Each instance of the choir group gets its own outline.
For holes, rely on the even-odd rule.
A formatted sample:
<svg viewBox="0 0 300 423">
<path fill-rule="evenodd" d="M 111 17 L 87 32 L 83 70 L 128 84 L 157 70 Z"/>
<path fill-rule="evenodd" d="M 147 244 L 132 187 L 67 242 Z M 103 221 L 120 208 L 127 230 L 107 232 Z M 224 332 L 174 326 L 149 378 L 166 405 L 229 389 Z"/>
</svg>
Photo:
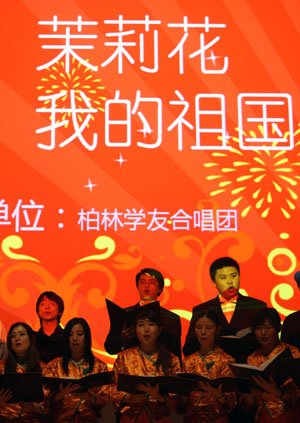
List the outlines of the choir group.
<svg viewBox="0 0 300 423">
<path fill-rule="evenodd" d="M 138 303 L 124 310 L 107 300 L 111 326 L 104 347 L 109 354 L 117 354 L 113 371 L 109 372 L 106 364 L 94 356 L 91 348 L 92 338 L 89 325 L 84 318 L 72 318 L 63 330 L 59 323 L 64 310 L 64 301 L 52 291 L 43 292 L 37 300 L 36 309 L 42 326 L 36 333 L 24 322 L 14 323 L 8 331 L 6 341 L 0 344 L 0 375 L 27 374 L 38 374 L 43 383 L 43 399 L 17 401 L 13 387 L 9 389 L 0 381 L 0 422 L 31 423 L 45 422 L 64 423 L 101 423 L 101 410 L 112 400 L 116 421 L 123 423 L 168 423 L 174 413 L 182 418 L 184 423 L 224 422 L 300 422 L 300 390 L 295 373 L 300 360 L 299 341 L 299 322 L 295 331 L 295 319 L 290 319 L 293 323 L 293 331 L 286 322 L 280 340 L 281 322 L 278 312 L 262 301 L 239 294 L 240 272 L 238 262 L 228 257 L 222 257 L 210 265 L 210 276 L 218 292 L 217 297 L 194 308 L 186 340 L 182 350 L 185 358 L 181 357 L 181 328 L 179 316 L 161 307 L 157 300 L 164 287 L 164 278 L 156 269 L 142 269 L 136 277 L 136 285 L 140 298 Z M 264 363 L 271 373 L 253 373 L 245 379 L 239 377 L 241 371 L 250 371 L 252 366 L 261 367 Z M 85 386 L 82 381 L 97 381 Z M 290 331 L 294 335 L 288 339 Z"/>
</svg>

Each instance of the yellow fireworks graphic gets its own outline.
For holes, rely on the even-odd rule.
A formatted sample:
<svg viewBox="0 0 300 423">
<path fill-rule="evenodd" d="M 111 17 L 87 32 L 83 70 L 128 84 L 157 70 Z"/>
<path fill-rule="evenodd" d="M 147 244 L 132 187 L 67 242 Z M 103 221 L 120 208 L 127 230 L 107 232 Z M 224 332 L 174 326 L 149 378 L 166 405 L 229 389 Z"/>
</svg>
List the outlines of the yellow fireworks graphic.
<svg viewBox="0 0 300 423">
<path fill-rule="evenodd" d="M 41 78 L 41 85 L 36 87 L 40 91 L 39 96 L 47 96 L 64 92 L 67 94 L 56 100 L 56 108 L 70 108 L 70 91 L 74 90 L 77 109 L 86 109 L 87 105 L 79 93 L 84 93 L 91 105 L 91 108 L 104 112 L 104 105 L 106 97 L 99 95 L 106 88 L 101 85 L 101 79 L 94 76 L 95 72 L 81 64 L 72 57 L 72 64 L 70 73 L 66 73 L 64 61 L 60 61 L 47 69 L 49 76 Z M 62 113 L 57 120 L 57 123 L 64 120 L 72 114 L 69 112 Z M 78 119 L 81 123 L 84 118 L 84 113 L 77 112 Z M 46 108 L 51 103 L 51 99 L 43 101 L 43 107 Z M 91 113 L 91 119 L 95 119 L 94 113 Z M 68 123 L 64 126 L 67 127 Z"/>
<path fill-rule="evenodd" d="M 213 161 L 204 164 L 205 168 L 215 171 L 205 178 L 216 183 L 218 187 L 209 193 L 213 197 L 222 194 L 231 195 L 232 199 L 230 204 L 232 208 L 241 207 L 241 213 L 242 217 L 246 217 L 252 208 L 257 210 L 260 214 L 262 218 L 267 218 L 273 207 L 276 212 L 279 208 L 284 217 L 288 220 L 291 216 L 291 212 L 296 209 L 295 201 L 299 198 L 296 189 L 300 181 L 299 171 L 300 161 L 299 159 L 300 153 L 294 154 L 295 161 L 290 160 L 291 152 L 284 150 L 277 151 L 271 150 L 241 150 L 233 146 L 232 149 L 225 152 L 212 152 Z M 237 144 L 240 143 L 238 137 L 232 137 L 232 141 Z M 295 142 L 295 148 L 300 145 L 300 140 Z M 263 128 L 259 125 L 258 129 L 263 135 Z M 300 128 L 294 133 L 294 137 L 300 133 Z M 251 131 L 251 136 L 256 138 L 254 131 Z M 290 134 L 286 133 L 285 138 Z"/>
</svg>

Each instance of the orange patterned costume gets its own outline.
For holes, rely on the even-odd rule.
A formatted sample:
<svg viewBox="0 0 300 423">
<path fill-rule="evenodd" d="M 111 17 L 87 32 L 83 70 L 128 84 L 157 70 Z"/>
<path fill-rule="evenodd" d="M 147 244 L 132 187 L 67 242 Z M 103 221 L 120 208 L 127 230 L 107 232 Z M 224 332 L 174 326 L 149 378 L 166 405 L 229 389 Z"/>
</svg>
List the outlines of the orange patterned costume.
<svg viewBox="0 0 300 423">
<path fill-rule="evenodd" d="M 1 423 L 9 422 L 20 423 L 40 423 L 43 416 L 45 416 L 44 403 L 22 403 L 24 404 L 16 403 L 9 403 L 0 405 L 0 419 Z M 5 369 L 5 360 L 0 360 L 0 373 L 4 375 Z M 17 363 L 16 372 L 19 373 L 25 373 L 26 369 Z M 46 364 L 41 362 L 40 364 L 42 369 L 46 367 Z"/>
<path fill-rule="evenodd" d="M 99 413 L 102 407 L 107 404 L 110 398 L 110 386 L 103 386 L 99 388 L 94 388 L 90 390 L 94 395 L 95 402 L 92 407 L 87 401 L 88 397 L 88 392 L 80 393 L 74 393 L 65 395 L 63 399 L 54 403 L 51 400 L 53 393 L 48 393 L 49 404 L 51 417 L 55 423 L 65 423 L 69 422 L 76 423 L 98 423 Z M 63 378 L 68 377 L 79 379 L 87 375 L 87 370 L 89 368 L 89 364 L 83 360 L 79 364 L 69 359 L 68 368 L 69 373 L 67 376 L 62 366 L 62 358 L 60 357 L 51 361 L 43 372 L 43 376 L 54 377 L 59 377 Z M 91 373 L 88 374 L 107 372 L 107 365 L 100 360 L 95 358 L 94 366 Z"/>
<path fill-rule="evenodd" d="M 282 400 L 264 391 L 254 390 L 254 394 L 256 399 L 257 405 L 256 420 L 262 423 L 273 422 L 281 422 L 292 423 L 300 420 L 299 410 L 295 407 L 296 403 L 295 387 L 292 381 L 288 380 L 284 385 L 290 387 L 291 397 L 290 411 L 286 406 Z M 277 346 L 273 350 L 267 357 L 264 356 L 260 348 L 248 357 L 247 361 L 248 365 L 259 366 L 267 360 L 272 358 L 285 349 L 289 347 L 294 358 L 300 358 L 300 353 L 297 348 L 282 342 L 279 342 Z"/>
<path fill-rule="evenodd" d="M 175 405 L 175 397 L 167 394 L 165 403 L 160 402 L 150 397 L 147 400 L 137 404 L 124 403 L 126 392 L 119 391 L 115 388 L 113 392 L 113 399 L 114 407 L 121 415 L 120 423 L 127 423 L 131 422 L 142 423 L 166 423 L 170 422 L 170 414 Z M 119 353 L 114 365 L 114 369 L 116 373 L 116 381 L 119 373 L 134 375 L 153 375 L 160 376 L 164 374 L 161 367 L 156 372 L 156 362 L 158 357 L 158 353 L 148 356 L 141 351 L 138 346 Z M 179 359 L 175 355 L 171 354 L 172 360 L 172 371 L 171 375 L 175 375 L 176 373 L 181 371 Z"/>
<path fill-rule="evenodd" d="M 194 423 L 207 422 L 227 422 L 227 417 L 226 416 L 235 405 L 236 402 L 234 394 L 225 393 L 225 397 L 226 401 L 224 405 L 213 396 L 207 393 L 199 391 L 192 391 L 189 397 L 186 412 L 184 418 L 184 422 Z M 213 379 L 221 377 L 229 377 L 234 376 L 228 364 L 234 362 L 234 359 L 220 348 L 217 345 L 214 350 L 203 358 L 198 351 L 185 358 L 183 362 L 183 372 L 196 373 Z"/>
</svg>

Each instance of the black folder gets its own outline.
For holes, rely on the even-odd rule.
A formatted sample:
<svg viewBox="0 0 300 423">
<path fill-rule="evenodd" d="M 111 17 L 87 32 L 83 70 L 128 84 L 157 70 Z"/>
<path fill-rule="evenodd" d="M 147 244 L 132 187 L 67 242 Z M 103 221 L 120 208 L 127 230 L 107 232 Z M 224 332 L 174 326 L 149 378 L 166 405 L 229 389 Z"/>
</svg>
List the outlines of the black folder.
<svg viewBox="0 0 300 423">
<path fill-rule="evenodd" d="M 260 376 L 268 381 L 271 375 L 272 376 L 276 385 L 280 387 L 288 377 L 283 370 L 283 363 L 287 360 L 292 359 L 291 349 L 287 348 L 281 352 L 271 359 L 267 360 L 258 367 L 250 365 L 237 363 L 233 363 L 229 365 L 234 373 L 238 377 L 243 377 L 248 379 L 252 387 L 256 388 L 261 389 L 253 380 L 252 376 Z"/>
<path fill-rule="evenodd" d="M 43 401 L 44 397 L 43 389 L 42 384 L 42 377 L 40 373 L 30 372 L 23 373 L 16 373 L 0 374 L 0 388 L 9 389 L 13 393 L 13 397 L 7 402 L 11 403 L 20 402 L 22 401 L 27 402 L 39 402 Z"/>
<path fill-rule="evenodd" d="M 160 315 L 160 306 L 159 301 L 154 301 L 140 307 L 136 307 L 129 309 L 131 310 L 124 309 L 119 306 L 113 302 L 107 299 L 105 299 L 108 312 L 112 328 L 113 327 L 118 327 L 122 328 L 124 324 L 128 327 L 133 325 L 137 316 L 141 313 L 148 310 Z"/>
<path fill-rule="evenodd" d="M 188 396 L 191 390 L 193 389 L 194 383 L 191 379 L 179 378 L 176 376 L 143 376 L 131 375 L 119 373 L 118 376 L 118 384 L 117 386 L 118 390 L 123 391 L 134 394 L 139 394 L 144 392 L 137 389 L 137 385 L 140 384 L 147 385 L 148 382 L 152 387 L 158 384 L 159 388 L 159 393 L 162 394 L 171 393 L 181 395 Z"/>
<path fill-rule="evenodd" d="M 221 348 L 233 357 L 238 358 L 246 358 L 246 356 L 250 354 L 246 352 L 249 350 L 249 345 L 255 345 L 259 348 L 259 345 L 254 334 L 250 328 L 246 328 L 239 330 L 234 334 L 220 335 L 219 340 L 219 344 Z"/>
<path fill-rule="evenodd" d="M 194 386 L 193 390 L 198 391 L 202 391 L 201 387 L 200 387 L 198 382 L 200 381 L 205 383 L 209 383 L 212 387 L 218 387 L 221 383 L 223 392 L 241 392 L 250 393 L 250 387 L 249 382 L 247 379 L 239 377 L 221 377 L 213 379 L 196 373 L 180 372 L 176 374 L 178 377 L 188 379 L 194 381 Z"/>
<path fill-rule="evenodd" d="M 96 387 L 113 384 L 115 382 L 114 375 L 115 377 L 114 371 L 107 371 L 109 372 L 95 373 L 78 379 L 70 377 L 61 378 L 55 377 L 42 377 L 42 382 L 45 387 L 55 392 L 59 392 L 59 387 L 61 383 L 63 387 L 69 384 L 69 383 L 81 385 L 79 390 L 75 392 L 85 392 L 90 389 Z"/>
</svg>

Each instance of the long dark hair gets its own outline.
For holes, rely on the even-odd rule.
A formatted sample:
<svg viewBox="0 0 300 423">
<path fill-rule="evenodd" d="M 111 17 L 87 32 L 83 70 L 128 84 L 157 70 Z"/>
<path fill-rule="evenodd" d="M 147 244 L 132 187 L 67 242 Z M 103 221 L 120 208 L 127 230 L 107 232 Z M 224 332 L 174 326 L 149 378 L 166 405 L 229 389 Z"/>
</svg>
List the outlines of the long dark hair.
<svg viewBox="0 0 300 423">
<path fill-rule="evenodd" d="M 158 358 L 156 362 L 156 371 L 158 371 L 160 367 L 162 368 L 164 375 L 170 375 L 172 372 L 172 358 L 170 353 L 163 344 L 161 340 L 161 334 L 157 337 L 158 354 Z M 151 310 L 150 310 L 139 313 L 137 316 L 135 322 L 137 326 L 138 320 L 147 320 L 156 324 L 159 328 L 163 328 L 162 327 L 161 319 L 159 314 Z"/>
<path fill-rule="evenodd" d="M 35 344 L 35 337 L 34 333 L 32 329 L 29 325 L 24 322 L 15 322 L 10 328 L 8 332 L 7 336 L 8 356 L 5 362 L 5 373 L 15 373 L 16 371 L 18 360 L 17 362 L 17 357 L 15 353 L 12 349 L 12 331 L 18 326 L 22 326 L 26 331 L 30 340 L 30 344 L 27 355 L 26 368 L 27 372 L 36 372 L 40 373 L 41 369 L 39 355 L 38 351 Z"/>
<path fill-rule="evenodd" d="M 63 365 L 63 369 L 68 376 L 68 364 L 71 357 L 71 352 L 69 340 L 71 331 L 76 324 L 80 324 L 82 326 L 84 333 L 84 352 L 83 354 L 85 361 L 89 363 L 88 374 L 93 370 L 94 364 L 95 359 L 91 349 L 91 333 L 90 328 L 86 320 L 82 318 L 72 318 L 66 325 L 64 331 L 64 344 Z"/>
</svg>

